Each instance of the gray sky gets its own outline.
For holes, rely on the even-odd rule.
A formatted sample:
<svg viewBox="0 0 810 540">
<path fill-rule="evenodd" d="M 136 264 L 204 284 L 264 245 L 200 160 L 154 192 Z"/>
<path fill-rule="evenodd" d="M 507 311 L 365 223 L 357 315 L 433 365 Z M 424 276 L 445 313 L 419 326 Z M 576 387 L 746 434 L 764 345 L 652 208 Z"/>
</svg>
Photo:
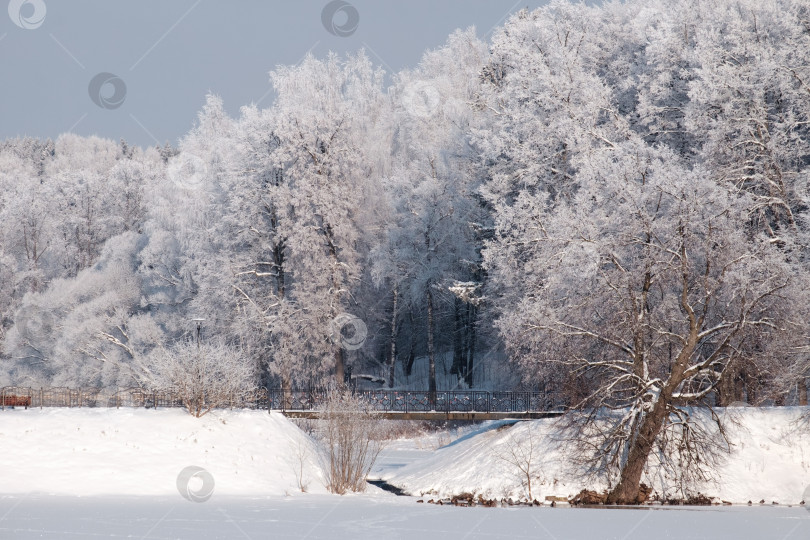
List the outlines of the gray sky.
<svg viewBox="0 0 810 540">
<path fill-rule="evenodd" d="M 308 51 L 321 58 L 330 50 L 342 53 L 365 48 L 372 61 L 389 72 L 416 65 L 424 50 L 440 46 L 454 29 L 474 25 L 484 38 L 510 14 L 524 7 L 536 8 L 547 0 L 354 0 L 338 3 L 321 0 L 219 0 L 0 0 L 9 10 L 0 10 L 0 139 L 24 135 L 53 138 L 65 132 L 125 139 L 132 144 L 147 145 L 168 141 L 175 143 L 191 127 L 208 91 L 221 95 L 230 114 L 235 115 L 241 105 L 256 102 L 268 107 L 272 102 L 268 72 L 278 64 L 297 64 Z M 335 17 L 323 18 L 325 6 L 330 7 Z M 95 78 L 95 101 L 90 97 L 90 85 Z"/>
</svg>

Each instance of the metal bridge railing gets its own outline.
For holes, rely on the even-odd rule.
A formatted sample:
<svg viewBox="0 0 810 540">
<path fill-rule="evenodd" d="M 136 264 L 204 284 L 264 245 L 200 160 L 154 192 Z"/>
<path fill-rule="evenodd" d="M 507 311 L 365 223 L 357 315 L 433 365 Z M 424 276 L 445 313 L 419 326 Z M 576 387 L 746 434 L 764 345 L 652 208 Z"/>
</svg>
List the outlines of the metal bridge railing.
<svg viewBox="0 0 810 540">
<path fill-rule="evenodd" d="M 357 391 L 353 392 L 366 403 L 370 410 L 390 413 L 453 412 L 508 413 L 543 412 L 563 408 L 563 403 L 552 394 L 546 392 L 457 390 L 449 391 L 374 390 Z M 178 394 L 170 391 L 154 391 L 141 388 L 110 389 L 90 388 L 75 389 L 63 387 L 39 388 L 8 386 L 0 388 L 0 408 L 19 407 L 41 408 L 46 407 L 134 407 L 157 408 L 182 407 L 183 403 Z M 260 389 L 253 395 L 226 400 L 223 408 L 245 408 L 284 411 L 317 411 L 327 398 L 327 391 L 318 389 L 304 390 Z"/>
<path fill-rule="evenodd" d="M 505 413 L 544 412 L 563 407 L 562 403 L 551 394 L 543 392 L 513 391 L 437 391 L 433 393 L 426 391 L 394 390 L 366 390 L 354 392 L 375 412 L 478 412 L 487 413 L 500 412 Z M 287 390 L 273 389 L 268 392 L 268 409 L 285 411 L 308 411 L 317 410 L 320 404 L 326 400 L 327 392 L 320 390 Z"/>
</svg>

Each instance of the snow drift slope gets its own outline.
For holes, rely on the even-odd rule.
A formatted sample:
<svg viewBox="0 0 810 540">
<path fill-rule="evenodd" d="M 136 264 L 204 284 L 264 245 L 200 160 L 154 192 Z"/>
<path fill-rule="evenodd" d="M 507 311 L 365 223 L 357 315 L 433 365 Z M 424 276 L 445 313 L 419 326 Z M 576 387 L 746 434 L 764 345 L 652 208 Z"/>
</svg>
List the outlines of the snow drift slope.
<svg viewBox="0 0 810 540">
<path fill-rule="evenodd" d="M 176 479 L 182 468 L 193 465 L 205 468 L 214 477 L 216 494 L 247 494 L 280 495 L 298 492 L 297 470 L 301 467 L 299 456 L 303 456 L 303 477 L 309 491 L 324 492 L 322 471 L 319 467 L 313 442 L 292 423 L 280 414 L 257 411 L 216 411 L 198 419 L 179 409 L 152 410 L 138 409 L 60 409 L 28 410 L 17 409 L 0 413 L 0 493 L 20 493 L 37 492 L 77 495 L 117 494 L 130 495 L 152 495 L 177 494 Z"/>
<path fill-rule="evenodd" d="M 538 420 L 482 431 L 439 449 L 426 459 L 382 474 L 384 480 L 414 495 L 430 494 L 445 496 L 470 492 L 490 498 L 524 498 L 527 494 L 525 477 L 510 461 L 509 446 L 523 440 L 524 448 L 529 436 L 533 436 L 535 457 L 532 466 L 532 496 L 540 500 L 549 495 L 571 497 L 584 488 L 601 490 L 608 486 L 577 480 L 577 473 L 567 461 L 565 453 L 552 439 L 553 420 Z M 803 411 L 797 408 L 738 408 L 727 412 L 729 418 L 737 421 L 728 424 L 733 450 L 718 469 L 716 481 L 690 487 L 690 491 L 702 493 L 735 503 L 758 502 L 763 499 L 768 503 L 797 504 L 810 484 L 810 429 L 798 430 L 795 422 Z M 659 472 L 651 468 L 643 481 L 653 486 L 657 493 L 669 496 L 683 496 L 676 486 Z"/>
</svg>

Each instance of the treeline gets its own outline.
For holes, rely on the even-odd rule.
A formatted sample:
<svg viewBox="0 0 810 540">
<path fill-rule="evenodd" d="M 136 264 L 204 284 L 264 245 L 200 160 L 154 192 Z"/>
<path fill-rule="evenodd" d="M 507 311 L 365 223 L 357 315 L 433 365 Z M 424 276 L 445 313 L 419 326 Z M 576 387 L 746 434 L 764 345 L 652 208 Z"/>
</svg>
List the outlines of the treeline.
<svg viewBox="0 0 810 540">
<path fill-rule="evenodd" d="M 237 118 L 228 117 L 219 98 L 209 95 L 194 127 L 177 145 L 143 149 L 108 140 L 64 134 L 55 140 L 13 139 L 0 144 L 0 384 L 91 386 L 140 385 L 154 376 L 155 359 L 193 338 L 200 321 L 203 339 L 251 364 L 266 386 L 304 387 L 364 374 L 389 386 L 541 388 L 560 392 L 571 406 L 628 406 L 637 412 L 620 429 L 636 433 L 647 418 L 696 403 L 806 403 L 810 145 L 810 8 L 799 0 L 721 2 L 633 0 L 590 7 L 562 2 L 511 17 L 485 44 L 471 30 L 454 32 L 443 47 L 426 53 L 418 67 L 391 75 L 391 85 L 363 53 L 347 57 L 307 58 L 299 65 L 270 72 L 277 98 L 269 108 L 245 106 Z"/>
</svg>

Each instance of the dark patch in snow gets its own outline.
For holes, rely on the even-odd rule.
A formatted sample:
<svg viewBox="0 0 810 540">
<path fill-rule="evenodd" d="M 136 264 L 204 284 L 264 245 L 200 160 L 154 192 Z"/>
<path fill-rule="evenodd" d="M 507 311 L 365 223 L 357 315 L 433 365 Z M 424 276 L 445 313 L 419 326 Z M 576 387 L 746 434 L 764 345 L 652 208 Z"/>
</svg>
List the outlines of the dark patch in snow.
<svg viewBox="0 0 810 540">
<path fill-rule="evenodd" d="M 368 483 L 386 491 L 390 492 L 398 496 L 409 496 L 409 494 L 398 487 L 390 484 L 383 480 L 367 480 L 367 484 Z"/>
</svg>

